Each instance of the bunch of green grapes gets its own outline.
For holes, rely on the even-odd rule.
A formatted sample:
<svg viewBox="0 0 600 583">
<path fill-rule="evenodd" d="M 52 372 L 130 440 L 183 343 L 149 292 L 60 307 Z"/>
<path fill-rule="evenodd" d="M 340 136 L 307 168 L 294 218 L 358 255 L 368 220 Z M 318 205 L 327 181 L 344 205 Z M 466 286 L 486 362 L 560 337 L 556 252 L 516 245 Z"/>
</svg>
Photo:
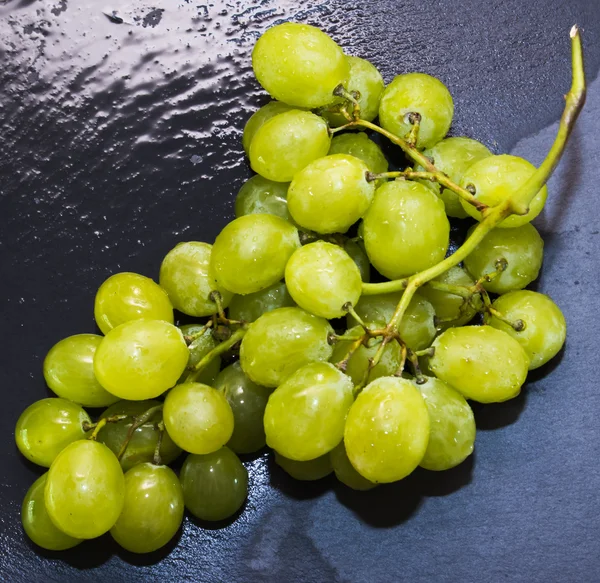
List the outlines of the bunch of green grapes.
<svg viewBox="0 0 600 583">
<path fill-rule="evenodd" d="M 15 432 L 18 449 L 32 462 L 47 469 L 26 494 L 21 515 L 26 534 L 43 549 L 62 550 L 107 532 L 126 550 L 147 554 L 165 545 L 180 528 L 185 509 L 203 521 L 229 520 L 242 510 L 248 491 L 248 474 L 238 456 L 272 449 L 278 466 L 297 480 L 318 480 L 333 473 L 345 486 L 360 491 L 405 478 L 418 467 L 440 472 L 457 466 L 473 452 L 476 428 L 469 400 L 490 404 L 517 397 L 530 370 L 542 366 L 558 353 L 566 339 L 566 322 L 560 310 L 547 295 L 523 289 L 539 275 L 544 243 L 531 221 L 542 210 L 548 193 L 544 185 L 524 213 L 508 215 L 460 262 L 439 271 L 415 294 L 406 279 L 439 265 L 449 252 L 450 217 L 482 221 L 482 205 L 493 207 L 507 200 L 537 171 L 529 162 L 511 155 L 493 155 L 483 144 L 466 137 L 446 137 L 454 112 L 453 99 L 442 81 L 423 73 L 401 74 L 386 85 L 374 64 L 346 55 L 332 39 L 313 26 L 290 23 L 273 26 L 257 42 L 251 59 L 257 79 L 273 99 L 250 117 L 243 131 L 243 147 L 256 174 L 241 186 L 235 204 L 235 217 L 212 242 L 182 241 L 163 258 L 158 282 L 136 273 L 116 273 L 99 286 L 93 310 L 100 334 L 82 334 L 63 339 L 49 350 L 42 369 L 48 386 L 57 396 L 33 403 L 20 415 Z M 390 173 L 382 150 L 370 137 L 377 130 L 404 146 L 413 166 L 407 171 Z M 186 454 L 179 476 L 167 465 Z M 94 420 L 85 408 L 104 409 Z M 179 326 L 181 314 L 196 320 Z M 471 323 L 482 312 L 484 324 Z"/>
</svg>

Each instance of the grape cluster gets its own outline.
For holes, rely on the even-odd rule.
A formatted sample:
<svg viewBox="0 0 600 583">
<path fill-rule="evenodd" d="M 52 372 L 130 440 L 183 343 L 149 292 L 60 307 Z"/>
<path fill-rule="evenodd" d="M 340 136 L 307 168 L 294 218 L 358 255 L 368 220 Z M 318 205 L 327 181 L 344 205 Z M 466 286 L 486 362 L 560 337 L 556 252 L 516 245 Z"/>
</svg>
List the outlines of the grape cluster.
<svg viewBox="0 0 600 583">
<path fill-rule="evenodd" d="M 217 521 L 233 517 L 247 497 L 248 475 L 238 456 L 272 447 L 277 465 L 297 480 L 316 480 L 334 472 L 340 482 L 358 491 L 405 478 L 419 466 L 436 472 L 457 466 L 473 452 L 476 430 L 469 400 L 490 404 L 517 397 L 528 373 L 554 357 L 565 342 L 566 324 L 560 309 L 545 295 L 523 289 L 539 275 L 544 241 L 530 222 L 544 206 L 548 173 L 515 156 L 494 155 L 480 142 L 464 137 L 446 138 L 454 111 L 453 99 L 441 81 L 423 73 L 400 74 L 387 86 L 371 62 L 347 56 L 329 36 L 312 26 L 290 23 L 271 27 L 256 43 L 252 58 L 257 79 L 275 100 L 255 112 L 244 128 L 243 145 L 256 175 L 243 184 L 235 202 L 235 217 L 212 243 L 182 241 L 163 259 L 158 283 L 142 275 L 118 272 L 102 284 L 95 297 L 94 318 L 103 335 L 81 334 L 59 341 L 44 361 L 44 378 L 57 397 L 40 400 L 23 411 L 14 430 L 19 450 L 31 461 L 49 470 L 30 487 L 22 506 L 23 529 L 41 547 L 59 551 L 108 532 L 124 549 L 141 554 L 164 546 L 181 526 L 185 508 L 200 520 Z M 410 163 L 405 170 L 388 172 L 388 162 L 369 132 L 379 132 L 403 149 Z M 477 219 L 464 245 L 449 256 L 450 217 Z M 197 319 L 196 323 L 177 326 L 174 310 Z M 167 465 L 187 452 L 179 476 Z M 94 421 L 84 408 L 106 408 Z M 479 314 L 483 314 L 483 325 L 468 325 Z"/>
</svg>

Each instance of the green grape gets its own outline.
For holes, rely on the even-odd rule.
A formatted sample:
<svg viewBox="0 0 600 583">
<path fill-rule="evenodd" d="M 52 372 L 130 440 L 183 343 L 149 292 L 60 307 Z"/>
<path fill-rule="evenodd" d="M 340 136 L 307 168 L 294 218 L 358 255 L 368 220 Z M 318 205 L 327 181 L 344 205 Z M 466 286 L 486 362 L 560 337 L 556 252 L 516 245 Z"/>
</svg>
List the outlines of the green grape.
<svg viewBox="0 0 600 583">
<path fill-rule="evenodd" d="M 244 373 L 239 362 L 235 362 L 221 371 L 214 384 L 215 388 L 225 396 L 232 410 L 234 421 L 233 433 L 226 445 L 238 454 L 254 453 L 266 445 L 266 440 L 263 422 L 264 413 L 271 389 L 256 384 Z"/>
<path fill-rule="evenodd" d="M 252 53 L 252 66 L 257 79 L 264 89 L 276 99 L 300 107 L 315 108 L 329 104 L 333 99 L 333 91 L 338 85 L 347 83 L 350 72 L 349 63 L 342 50 L 329 36 L 317 28 L 309 25 L 288 22 L 271 27 L 257 40 Z"/>
<path fill-rule="evenodd" d="M 330 458 L 328 453 L 312 460 L 304 461 L 300 461 L 292 460 L 283 456 L 275 451 L 275 463 L 283 469 L 288 475 L 297 480 L 304 481 L 313 481 L 321 479 L 330 474 L 333 470 Z"/>
<path fill-rule="evenodd" d="M 342 483 L 354 490 L 365 491 L 374 488 L 377 484 L 368 480 L 358 473 L 351 463 L 347 455 L 343 440 L 340 444 L 329 453 L 330 461 L 337 479 Z"/>
<path fill-rule="evenodd" d="M 162 547 L 172 539 L 182 523 L 184 511 L 183 491 L 177 475 L 165 465 L 159 466 L 149 463 L 145 463 L 128 470 L 124 477 L 125 489 L 123 509 L 117 521 L 110 531 L 111 536 L 122 548 L 135 553 L 150 553 Z"/>
<path fill-rule="evenodd" d="M 374 65 L 368 61 L 359 57 L 347 56 L 350 71 L 348 80 L 344 87 L 349 91 L 359 91 L 358 101 L 360 105 L 360 118 L 367 121 L 372 121 L 378 116 L 380 100 L 384 89 L 384 82 L 380 73 Z M 325 112 L 323 114 L 331 127 L 339 127 L 349 122 L 341 113 Z M 342 99 L 336 99 L 334 103 L 339 103 L 345 101 Z M 352 113 L 351 107 L 348 113 Z"/>
<path fill-rule="evenodd" d="M 290 182 L 296 173 L 313 161 L 326 155 L 330 147 L 331 141 L 327 124 L 324 119 L 310 112 L 295 109 L 277 115 L 266 122 L 256 131 L 250 147 L 249 158 L 252 169 L 260 175 L 267 179 L 278 182 Z"/>
<path fill-rule="evenodd" d="M 292 307 L 276 309 L 263 315 L 250 325 L 241 343 L 240 360 L 242 369 L 249 378 L 258 384 L 269 387 L 277 387 L 297 370 L 309 363 L 329 360 L 333 350 L 328 340 L 333 331 L 327 320 L 310 314 L 299 308 Z"/>
<path fill-rule="evenodd" d="M 394 482 L 407 476 L 419 465 L 426 451 L 430 432 L 430 423 L 426 405 L 420 393 L 409 380 L 398 377 L 381 377 L 371 383 L 359 394 L 351 408 L 345 425 L 344 440 L 347 455 L 352 465 L 360 475 L 372 482 L 379 483 Z"/>
<path fill-rule="evenodd" d="M 372 173 L 378 174 L 387 172 L 389 167 L 388 162 L 380 147 L 363 132 L 357 132 L 353 133 L 343 133 L 334 136 L 331 142 L 331 146 L 328 155 L 341 154 L 351 155 L 363 161 Z M 380 180 L 375 182 L 377 187 L 384 181 Z"/>
<path fill-rule="evenodd" d="M 364 215 L 373 200 L 375 189 L 374 182 L 367 182 L 366 175 L 369 169 L 363 161 L 353 156 L 342 154 L 335 154 L 322 157 L 309 164 L 295 175 L 288 190 L 288 209 L 296 223 L 305 228 L 323 234 L 345 232 Z"/>
<path fill-rule="evenodd" d="M 201 334 L 194 339 L 188 347 L 189 351 L 189 359 L 187 368 L 181 376 L 177 384 L 188 382 L 197 382 L 211 386 L 219 373 L 221 366 L 221 359 L 218 355 L 212 358 L 208 364 L 199 372 L 193 370 L 203 357 L 216 347 L 218 343 L 213 336 L 212 331 L 203 324 L 187 324 L 179 327 L 184 336 L 194 336 Z"/>
<path fill-rule="evenodd" d="M 126 439 L 134 421 L 133 417 L 140 416 L 151 408 L 160 405 L 160 401 L 150 400 L 145 401 L 120 401 L 104 411 L 101 418 L 108 418 L 118 415 L 127 415 L 129 418 L 116 422 L 107 423 L 99 432 L 97 439 L 111 450 L 117 457 Z M 158 442 L 159 432 L 156 426 L 162 419 L 162 414 L 159 410 L 151 419 L 134 432 L 125 451 L 120 460 L 124 473 L 139 464 L 153 461 L 155 450 Z M 168 464 L 175 460 L 181 453 L 181 449 L 173 442 L 168 433 L 164 431 L 159 453 L 163 463 Z"/>
<path fill-rule="evenodd" d="M 58 398 L 47 398 L 38 401 L 27 407 L 20 416 L 15 427 L 15 438 L 18 449 L 30 461 L 44 467 L 49 467 L 58 454 L 68 445 L 73 442 L 85 438 L 84 424 L 91 424 L 90 417 L 81 406 L 67 400 Z"/>
<path fill-rule="evenodd" d="M 526 378 L 530 359 L 518 342 L 508 334 L 490 326 L 467 326 L 458 328 L 451 328 L 442 333 L 433 343 L 435 353 L 429 360 L 429 365 L 434 374 L 469 399 L 485 403 L 500 402 L 517 397 Z"/>
<path fill-rule="evenodd" d="M 287 199 L 287 192 L 289 187 L 289 183 L 281 182 L 276 182 L 266 179 L 259 175 L 255 175 L 245 182 L 238 193 L 235 202 L 235 214 L 238 219 L 241 216 L 252 214 L 272 214 L 286 220 L 291 221 L 291 216 L 288 210 Z"/>
<path fill-rule="evenodd" d="M 96 322 L 103 334 L 107 334 L 111 330 L 128 321 L 140 319 L 148 319 L 163 320 L 172 324 L 174 322 L 173 307 L 167 293 L 151 279 L 135 273 L 123 272 L 109 277 L 99 288 L 95 298 L 94 314 Z"/>
<path fill-rule="evenodd" d="M 347 413 L 353 401 L 353 386 L 350 379 L 330 363 L 319 362 L 306 365 L 294 373 L 270 395 L 264 417 L 264 427 L 268 446 L 288 458 L 297 461 L 306 461 L 314 459 L 330 451 L 341 441 Z"/>
<path fill-rule="evenodd" d="M 109 332 L 99 345 L 94 360 L 94 372 L 101 385 L 111 393 L 123 399 L 140 400 L 155 398 L 173 386 L 182 374 L 188 363 L 189 353 L 186 343 L 180 330 L 167 322 L 155 320 L 134 320 L 121 325 Z"/>
<path fill-rule="evenodd" d="M 475 439 L 476 429 L 473 412 L 464 397 L 438 378 L 426 377 L 426 382 L 422 384 L 415 384 L 420 391 L 425 401 L 430 419 L 430 434 L 427 449 L 419 465 L 426 469 L 436 471 L 446 470 L 455 467 L 467 458 L 473 452 Z"/>
<path fill-rule="evenodd" d="M 488 148 L 476 140 L 464 137 L 451 137 L 443 140 L 423 152 L 432 162 L 437 169 L 447 175 L 455 184 L 459 183 L 466 170 L 477 162 L 492 155 Z M 464 209 L 457 194 L 446 188 L 441 188 L 438 183 L 427 182 L 426 184 L 438 194 L 444 203 L 447 216 L 458 218 L 465 218 L 469 215 Z M 423 167 L 417 166 L 416 171 L 425 171 Z"/>
<path fill-rule="evenodd" d="M 44 498 L 48 514 L 55 526 L 65 533 L 73 537 L 85 539 L 95 538 L 110 530 L 117 520 L 123 507 L 125 490 L 123 473 L 116 456 L 103 444 L 89 440 L 81 440 L 70 444 L 56 457 L 47 474 Z"/>
<path fill-rule="evenodd" d="M 222 393 L 208 386 L 197 383 L 186 383 L 177 386 L 170 391 L 165 400 L 163 412 L 164 423 L 167 431 L 175 443 L 184 450 L 191 453 L 204 454 L 216 451 L 228 442 L 232 435 L 234 426 L 234 419 L 231 407 Z"/>
<path fill-rule="evenodd" d="M 463 174 L 460 185 L 469 189 L 474 188 L 477 200 L 491 207 L 496 206 L 517 192 L 528 180 L 535 173 L 536 169 L 531 163 L 520 157 L 505 154 L 486 157 L 473 165 Z M 530 203 L 528 212 L 524 215 L 512 215 L 503 220 L 498 226 L 504 228 L 514 228 L 527 224 L 535 218 L 541 211 L 545 204 L 547 196 L 547 187 L 543 186 Z M 466 212 L 475 219 L 481 220 L 481 213 L 465 201 L 461 200 L 461 204 Z"/>
<path fill-rule="evenodd" d="M 44 361 L 43 368 L 44 377 L 49 388 L 60 397 L 73 401 L 85 407 L 107 407 L 119 399 L 104 389 L 95 377 L 93 363 L 96 351 L 102 340 L 102 336 L 91 334 L 80 334 L 65 338 L 54 345 L 48 353 Z"/>
<path fill-rule="evenodd" d="M 34 543 L 43 548 L 48 550 L 55 551 L 65 550 L 73 547 L 79 544 L 82 540 L 68 535 L 63 532 L 54 525 L 49 516 L 46 509 L 44 499 L 44 493 L 47 477 L 47 473 L 43 473 L 32 485 L 29 489 L 24 499 L 21 510 L 21 518 L 23 527 L 27 535 Z"/>
<path fill-rule="evenodd" d="M 408 118 L 408 113 L 418 113 L 421 117 L 417 144 L 418 148 L 431 148 L 447 134 L 452 121 L 454 110 L 453 100 L 446 86 L 437 78 L 421 73 L 409 73 L 396 76 L 393 80 L 385 89 L 381 98 L 379 110 L 379 120 L 382 127 L 392 133 L 404 138 L 410 131 L 412 126 Z"/>
<path fill-rule="evenodd" d="M 291 255 L 300 245 L 298 230 L 292 225 L 279 217 L 267 214 L 252 214 L 237 218 L 226 226 L 216 238 L 212 251 L 211 264 L 220 285 L 236 294 L 248 294 L 260 291 L 274 284 L 283 278 L 286 263 Z"/>
<path fill-rule="evenodd" d="M 511 326 L 489 313 L 485 313 L 485 322 L 494 327 L 507 333 L 518 341 L 530 358 L 529 371 L 538 368 L 554 357 L 561 350 L 566 338 L 566 321 L 560 309 L 547 295 L 526 290 L 508 293 L 496 299 L 492 305 L 505 318 L 512 322 L 522 320 L 525 324 L 524 330 L 518 332 Z"/>
<path fill-rule="evenodd" d="M 186 508 L 195 516 L 201 520 L 216 521 L 227 519 L 236 513 L 243 505 L 248 493 L 248 473 L 236 455 L 228 447 L 222 447 L 216 451 L 205 455 L 189 455 L 186 459 L 181 470 L 180 476 Z"/>
<path fill-rule="evenodd" d="M 354 262 L 359 270 L 362 282 L 366 283 L 370 283 L 370 262 L 365 252 L 362 247 L 351 239 L 347 239 L 344 244 L 344 249 Z"/>
<path fill-rule="evenodd" d="M 271 101 L 256 111 L 247 121 L 244 128 L 242 142 L 244 149 L 247 155 L 250 149 L 250 145 L 256 132 L 264 123 L 272 118 L 276 115 L 292 110 L 294 107 L 282 102 L 276 101 Z M 245 215 L 249 213 L 241 213 Z"/>
<path fill-rule="evenodd" d="M 235 295 L 230 304 L 228 314 L 231 319 L 240 321 L 253 322 L 265 313 L 281 307 L 292 307 L 296 305 L 289 293 L 285 282 L 277 282 L 271 286 L 255 293 L 246 295 Z"/>
<path fill-rule="evenodd" d="M 450 227 L 442 202 L 431 190 L 419 183 L 405 180 L 388 182 L 377 189 L 374 200 L 364 219 L 364 240 L 367 254 L 374 267 L 388 279 L 397 279 L 414 274 L 433 266 L 443 260 L 449 244 Z"/>
<path fill-rule="evenodd" d="M 464 259 L 464 265 L 473 278 L 478 279 L 495 271 L 497 261 L 503 259 L 507 261 L 507 268 L 491 280 L 482 282 L 483 287 L 489 292 L 500 294 L 523 288 L 536 279 L 542 264 L 544 243 L 536 229 L 530 224 L 526 224 L 520 227 L 509 229 L 495 229 L 486 235 L 482 242 Z M 472 233 L 473 228 L 468 233 L 468 237 Z"/>
<path fill-rule="evenodd" d="M 358 302 L 362 291 L 362 284 L 360 272 L 356 264 L 348 254 L 339 246 L 323 241 L 319 241 L 305 245 L 296 250 L 290 258 L 285 268 L 285 279 L 290 295 L 299 306 L 309 312 L 327 319 L 342 317 L 346 313 L 343 306 L 348 302 L 354 305 Z"/>
</svg>

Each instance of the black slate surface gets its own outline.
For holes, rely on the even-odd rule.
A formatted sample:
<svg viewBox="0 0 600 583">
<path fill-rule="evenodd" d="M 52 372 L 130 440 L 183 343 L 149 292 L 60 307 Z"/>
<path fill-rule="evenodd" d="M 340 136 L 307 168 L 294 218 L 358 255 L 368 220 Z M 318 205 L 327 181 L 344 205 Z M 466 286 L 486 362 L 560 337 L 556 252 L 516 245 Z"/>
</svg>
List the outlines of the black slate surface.
<svg viewBox="0 0 600 583">
<path fill-rule="evenodd" d="M 10 582 L 158 581 L 336 583 L 545 581 L 600 581 L 598 361 L 594 340 L 597 325 L 600 155 L 600 85 L 595 80 L 600 63 L 600 5 L 589 0 L 522 0 L 332 1 L 130 2 L 105 6 L 91 0 L 0 0 L 0 252 L 1 328 L 0 555 L 0 580 Z M 473 459 L 442 475 L 420 471 L 403 483 L 356 495 L 328 480 L 310 485 L 292 483 L 263 455 L 247 462 L 251 477 L 250 499 L 238 520 L 218 528 L 203 528 L 187 518 L 178 541 L 162 553 L 140 558 L 119 550 L 108 536 L 60 555 L 36 550 L 23 536 L 18 515 L 22 498 L 39 471 L 17 455 L 12 429 L 21 410 L 46 394 L 40 367 L 49 346 L 66 335 L 93 331 L 93 292 L 110 273 L 125 269 L 156 277 L 161 258 L 178 240 L 211 240 L 232 215 L 235 192 L 250 173 L 239 145 L 244 120 L 266 98 L 252 79 L 249 56 L 254 39 L 269 25 L 288 18 L 318 25 L 333 35 L 349 53 L 370 58 L 390 81 L 394 74 L 415 69 L 437 75 L 449 86 L 457 103 L 453 134 L 476 137 L 498 152 L 512 151 L 539 164 L 551 142 L 569 83 L 569 27 L 576 22 L 583 26 L 589 89 L 588 101 L 563 162 L 550 184 L 550 203 L 536 223 L 546 239 L 545 265 L 538 287 L 561 304 L 569 324 L 568 344 L 554 364 L 535 374 L 521 397 L 504 405 L 477 408 L 479 434 Z"/>
</svg>

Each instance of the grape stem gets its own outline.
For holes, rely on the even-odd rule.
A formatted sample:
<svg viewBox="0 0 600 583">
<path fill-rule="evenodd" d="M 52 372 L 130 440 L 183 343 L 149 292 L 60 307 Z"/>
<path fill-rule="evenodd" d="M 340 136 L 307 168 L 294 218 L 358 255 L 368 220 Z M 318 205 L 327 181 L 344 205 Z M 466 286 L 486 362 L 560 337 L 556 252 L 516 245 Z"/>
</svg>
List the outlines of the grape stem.
<svg viewBox="0 0 600 583">
<path fill-rule="evenodd" d="M 419 132 L 420 128 L 421 116 L 418 112 L 410 112 L 405 115 L 406 121 L 412 125 L 411 129 L 409 133 L 406 137 L 406 141 L 412 146 L 416 146 L 418 140 Z"/>
<path fill-rule="evenodd" d="M 162 410 L 164 404 L 160 404 L 152 407 L 140 415 L 133 417 L 131 425 L 117 457 L 120 462 L 136 430 L 149 421 L 154 415 Z"/>
<path fill-rule="evenodd" d="M 190 346 L 198 339 L 202 337 L 206 332 L 213 324 L 212 320 L 209 320 L 199 331 L 193 334 L 184 336 L 184 340 L 185 340 L 187 345 Z"/>
<path fill-rule="evenodd" d="M 116 415 L 100 419 L 97 423 L 90 423 L 86 421 L 82 423 L 82 428 L 84 432 L 89 431 L 93 429 L 93 433 L 89 437 L 90 440 L 95 441 L 100 430 L 108 423 L 115 423 L 125 419 L 129 416 L 126 415 Z"/>
<path fill-rule="evenodd" d="M 431 172 L 422 172 L 414 171 L 411 169 L 403 171 L 396 171 L 380 173 L 373 173 L 369 171 L 366 172 L 366 181 L 371 182 L 383 179 L 396 179 L 419 180 L 428 180 L 432 182 L 437 182 L 438 180 L 436 175 Z"/>
<path fill-rule="evenodd" d="M 161 450 L 165 429 L 164 421 L 162 420 L 156 424 L 156 428 L 158 431 L 158 435 L 157 442 L 154 453 L 153 457 L 153 461 L 154 465 L 162 465 L 162 461 L 160 453 L 160 448 Z"/>
<path fill-rule="evenodd" d="M 422 373 L 419 364 L 417 355 L 411 350 L 408 350 L 408 359 L 412 366 L 417 384 L 424 384 L 426 381 L 426 377 Z"/>
<path fill-rule="evenodd" d="M 193 371 L 197 373 L 202 371 L 215 357 L 222 354 L 231 348 L 242 339 L 246 332 L 246 328 L 239 328 L 226 340 L 219 344 L 205 355 L 194 367 Z"/>
</svg>

